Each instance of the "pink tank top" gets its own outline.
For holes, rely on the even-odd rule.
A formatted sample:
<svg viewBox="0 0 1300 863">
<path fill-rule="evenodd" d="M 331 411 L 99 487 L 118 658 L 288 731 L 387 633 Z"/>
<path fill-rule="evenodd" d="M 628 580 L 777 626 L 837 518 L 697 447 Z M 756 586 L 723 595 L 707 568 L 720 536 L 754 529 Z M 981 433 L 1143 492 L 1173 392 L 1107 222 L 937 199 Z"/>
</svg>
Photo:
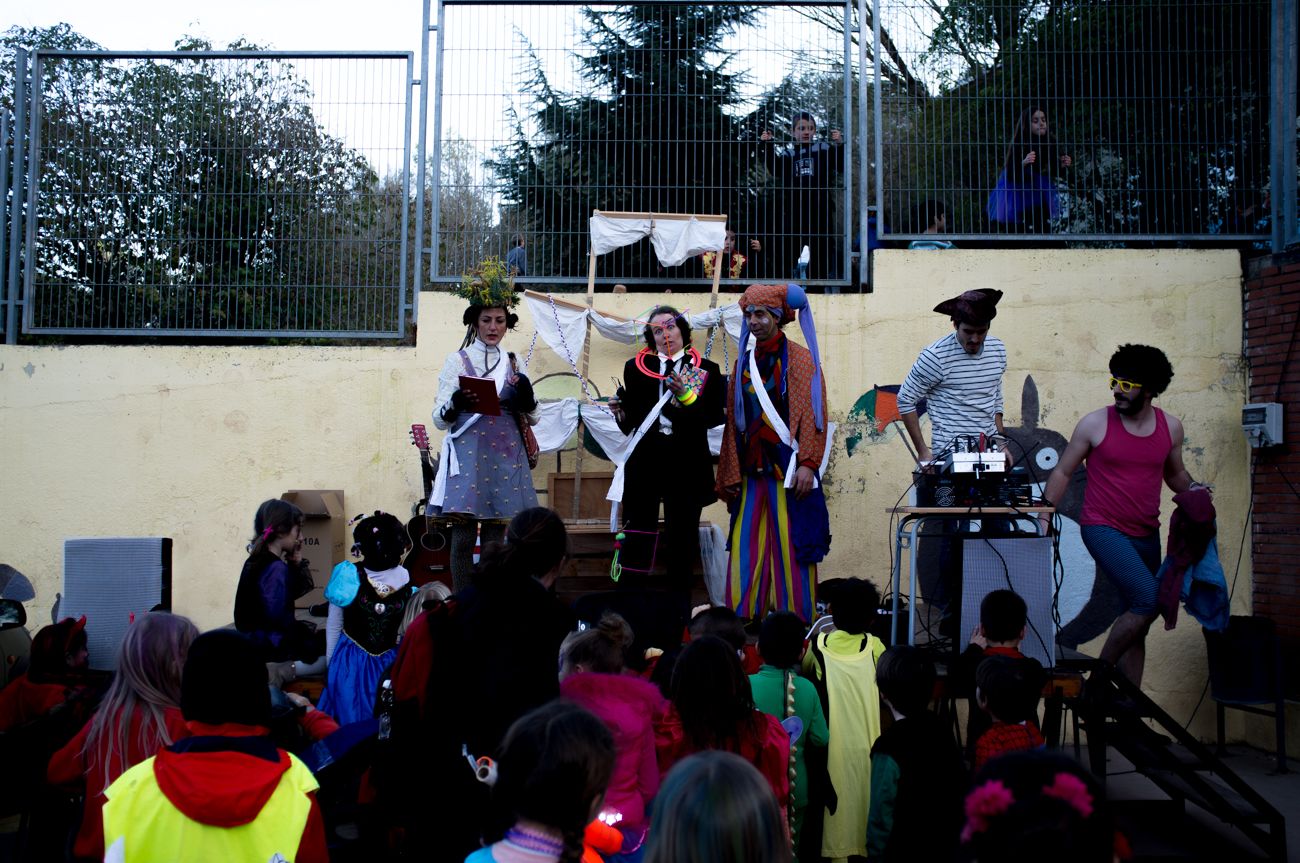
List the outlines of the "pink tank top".
<svg viewBox="0 0 1300 863">
<path fill-rule="evenodd" d="M 1155 407 L 1156 424 L 1153 433 L 1144 437 L 1133 435 L 1125 427 L 1114 405 L 1107 408 L 1107 427 L 1102 442 L 1089 453 L 1086 459 L 1087 478 L 1080 524 L 1108 526 L 1130 536 L 1146 536 L 1158 530 L 1160 525 L 1159 515 L 1164 466 L 1172 446 L 1168 425 L 1164 412 Z"/>
</svg>

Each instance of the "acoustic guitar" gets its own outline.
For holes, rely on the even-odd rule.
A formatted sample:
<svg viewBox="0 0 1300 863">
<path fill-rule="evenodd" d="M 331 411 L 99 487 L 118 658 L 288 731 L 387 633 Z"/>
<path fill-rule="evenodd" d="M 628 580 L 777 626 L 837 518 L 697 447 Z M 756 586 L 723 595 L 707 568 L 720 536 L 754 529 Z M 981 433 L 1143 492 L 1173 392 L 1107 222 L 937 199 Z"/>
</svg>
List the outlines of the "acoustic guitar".
<svg viewBox="0 0 1300 863">
<path fill-rule="evenodd" d="M 418 587 L 435 580 L 443 582 L 450 588 L 452 584 L 451 572 L 450 531 L 449 523 L 429 517 L 426 513 L 427 501 L 431 491 L 438 464 L 431 457 L 426 426 L 414 423 L 410 430 L 411 441 L 418 450 L 424 496 L 412 506 L 413 517 L 407 522 L 407 531 L 412 547 L 404 562 L 412 583 Z"/>
</svg>

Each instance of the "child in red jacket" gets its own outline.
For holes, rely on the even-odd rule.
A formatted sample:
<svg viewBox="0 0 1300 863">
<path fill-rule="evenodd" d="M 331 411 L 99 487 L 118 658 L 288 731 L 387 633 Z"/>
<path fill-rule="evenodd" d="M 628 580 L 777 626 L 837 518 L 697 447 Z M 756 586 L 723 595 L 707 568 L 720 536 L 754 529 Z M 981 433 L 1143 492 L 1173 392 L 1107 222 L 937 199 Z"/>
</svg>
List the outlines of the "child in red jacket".
<svg viewBox="0 0 1300 863">
<path fill-rule="evenodd" d="M 976 674 L 976 695 L 980 708 L 987 713 L 992 721 L 991 727 L 977 739 L 973 769 L 977 771 L 994 758 L 1005 753 L 1045 748 L 1045 742 L 1037 726 L 1037 705 L 1046 679 L 1041 665 L 1034 659 L 990 656 L 981 663 Z"/>
</svg>

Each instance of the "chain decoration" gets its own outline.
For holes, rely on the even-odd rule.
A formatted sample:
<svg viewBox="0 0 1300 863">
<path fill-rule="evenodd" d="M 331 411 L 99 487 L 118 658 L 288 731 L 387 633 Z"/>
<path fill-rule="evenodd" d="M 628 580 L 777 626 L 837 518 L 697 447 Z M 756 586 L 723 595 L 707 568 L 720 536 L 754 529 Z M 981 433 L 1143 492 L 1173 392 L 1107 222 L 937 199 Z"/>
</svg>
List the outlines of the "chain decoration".
<svg viewBox="0 0 1300 863">
<path fill-rule="evenodd" d="M 591 404 L 613 418 L 612 412 L 593 398 L 587 381 L 579 371 L 575 360 L 564 336 L 564 331 L 558 315 L 558 310 L 552 295 L 548 293 L 547 297 L 551 307 L 562 345 L 565 351 L 565 355 L 575 376 L 579 379 L 584 395 Z"/>
</svg>

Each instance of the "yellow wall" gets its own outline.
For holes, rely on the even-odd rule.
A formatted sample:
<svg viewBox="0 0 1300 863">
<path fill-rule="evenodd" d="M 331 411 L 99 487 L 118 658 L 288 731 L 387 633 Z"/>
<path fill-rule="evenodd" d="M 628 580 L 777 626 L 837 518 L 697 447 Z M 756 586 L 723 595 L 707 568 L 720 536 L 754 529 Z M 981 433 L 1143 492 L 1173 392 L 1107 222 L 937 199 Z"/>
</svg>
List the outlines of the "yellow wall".
<svg viewBox="0 0 1300 863">
<path fill-rule="evenodd" d="M 459 343 L 461 302 L 444 294 L 425 293 L 421 299 L 419 345 L 415 347 L 0 347 L 0 438 L 4 443 L 4 495 L 0 495 L 1 559 L 31 577 L 39 594 L 29 613 L 43 623 L 61 579 L 62 539 L 75 536 L 160 535 L 174 538 L 174 606 L 206 627 L 230 621 L 234 588 L 257 503 L 291 488 L 343 488 L 349 514 L 380 508 L 405 516 L 420 493 L 420 475 L 406 433 L 411 422 L 427 423 L 442 358 Z M 1186 421 L 1188 466 L 1195 478 L 1215 484 L 1225 569 L 1234 572 L 1248 494 L 1247 451 L 1238 423 L 1246 388 L 1241 357 L 1240 268 L 1236 253 L 1188 251 L 876 252 L 874 294 L 812 298 L 829 386 L 831 418 L 843 422 L 856 399 L 875 384 L 899 384 L 921 347 L 949 330 L 948 320 L 928 310 L 939 301 L 969 287 L 998 287 L 1006 291 L 992 332 L 1008 343 L 1007 424 L 1019 424 L 1019 393 L 1026 373 L 1039 382 L 1043 424 L 1067 435 L 1080 415 L 1107 402 L 1106 359 L 1118 343 L 1136 340 L 1161 346 L 1178 373 L 1160 404 Z M 850 458 L 839 437 L 827 479 L 834 543 L 821 577 L 858 575 L 886 585 L 890 548 L 886 511 L 910 483 L 909 460 L 895 431 L 878 443 L 863 443 Z M 1188 715 L 1205 682 L 1202 640 L 1197 625 L 1184 617 L 1176 631 L 1152 633 L 1147 688 L 1179 718 Z M 605 393 L 632 349 L 596 337 L 590 379 Z M 637 315 L 654 300 L 646 295 L 599 296 L 601 310 Z M 534 378 L 568 367 L 539 341 L 533 363 Z M 506 347 L 527 354 L 533 328 L 526 311 Z M 1249 560 L 1245 562 L 1233 609 L 1243 613 L 1249 606 Z M 703 310 L 708 296 L 673 295 L 678 306 Z M 535 478 L 541 488 L 554 458 L 545 459 Z M 716 505 L 705 514 L 722 523 L 726 513 Z"/>
</svg>

